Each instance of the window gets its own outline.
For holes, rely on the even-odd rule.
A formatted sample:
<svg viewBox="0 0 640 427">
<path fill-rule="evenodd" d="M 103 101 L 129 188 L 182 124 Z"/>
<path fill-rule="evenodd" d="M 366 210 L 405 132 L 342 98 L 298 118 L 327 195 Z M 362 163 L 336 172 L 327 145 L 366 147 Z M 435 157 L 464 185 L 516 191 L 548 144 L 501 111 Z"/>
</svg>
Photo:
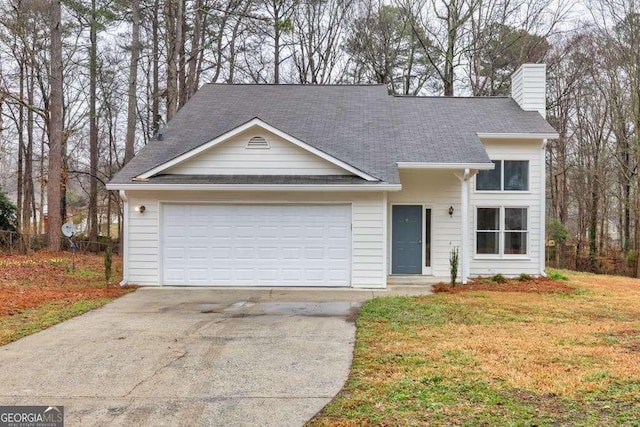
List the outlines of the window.
<svg viewBox="0 0 640 427">
<path fill-rule="evenodd" d="M 477 254 L 499 254 L 500 215 L 500 208 L 477 208 Z"/>
<path fill-rule="evenodd" d="M 501 190 L 502 165 L 502 161 L 492 161 L 495 166 L 493 170 L 485 170 L 479 171 L 476 177 L 476 190 Z"/>
<path fill-rule="evenodd" d="M 493 170 L 484 170 L 479 172 L 476 177 L 476 190 L 481 191 L 528 191 L 529 187 L 528 177 L 529 161 L 501 160 L 493 160 L 495 167 Z"/>
<path fill-rule="evenodd" d="M 246 147 L 249 148 L 269 148 L 269 146 L 268 142 L 264 137 L 258 136 L 253 136 L 248 142 Z"/>
<path fill-rule="evenodd" d="M 528 218 L 528 208 L 500 207 L 479 207 L 476 211 L 476 254 L 483 255 L 527 255 Z"/>
</svg>

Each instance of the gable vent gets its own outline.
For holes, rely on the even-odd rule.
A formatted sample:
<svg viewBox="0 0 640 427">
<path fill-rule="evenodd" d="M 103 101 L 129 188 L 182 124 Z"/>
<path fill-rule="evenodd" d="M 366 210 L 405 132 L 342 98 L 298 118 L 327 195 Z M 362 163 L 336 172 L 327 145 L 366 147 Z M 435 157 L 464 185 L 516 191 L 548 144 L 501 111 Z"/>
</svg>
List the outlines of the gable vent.
<svg viewBox="0 0 640 427">
<path fill-rule="evenodd" d="M 269 144 L 267 140 L 264 138 L 260 136 L 253 136 L 248 142 L 246 148 L 269 148 Z"/>
</svg>

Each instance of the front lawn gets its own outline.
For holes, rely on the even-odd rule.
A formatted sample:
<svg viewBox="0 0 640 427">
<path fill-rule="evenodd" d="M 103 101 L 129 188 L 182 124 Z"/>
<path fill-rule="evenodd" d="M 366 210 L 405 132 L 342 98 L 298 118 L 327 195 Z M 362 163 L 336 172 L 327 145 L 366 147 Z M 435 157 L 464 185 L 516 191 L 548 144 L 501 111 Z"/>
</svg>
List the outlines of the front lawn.
<svg viewBox="0 0 640 427">
<path fill-rule="evenodd" d="M 72 258 L 70 253 L 62 252 L 57 253 L 41 252 L 29 256 L 0 254 L 0 346 L 101 306 L 126 293 L 130 292 L 133 288 L 122 288 L 118 284 L 122 276 L 122 257 L 113 257 L 113 276 L 109 285 L 105 284 L 104 273 L 104 259 L 102 255 L 77 255 L 75 259 L 75 269 L 72 268 Z"/>
<path fill-rule="evenodd" d="M 440 293 L 427 297 L 385 297 L 372 300 L 364 305 L 357 321 L 357 340 L 351 374 L 343 390 L 309 425 L 606 425 L 619 424 L 637 426 L 640 421 L 640 280 L 564 272 L 573 291 L 509 292 L 508 284 L 496 284 L 500 292 L 485 289 L 466 292 Z"/>
</svg>

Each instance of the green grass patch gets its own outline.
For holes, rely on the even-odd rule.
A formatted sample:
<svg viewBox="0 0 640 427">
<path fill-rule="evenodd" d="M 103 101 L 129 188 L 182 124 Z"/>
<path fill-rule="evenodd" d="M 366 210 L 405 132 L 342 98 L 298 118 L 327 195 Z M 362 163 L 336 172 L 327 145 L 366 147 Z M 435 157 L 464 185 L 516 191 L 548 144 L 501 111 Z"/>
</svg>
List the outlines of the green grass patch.
<svg viewBox="0 0 640 427">
<path fill-rule="evenodd" d="M 547 272 L 547 276 L 552 279 L 557 280 L 569 281 L 569 278 L 565 273 L 564 271 L 556 270 L 549 269 Z"/>
<path fill-rule="evenodd" d="M 104 274 L 105 273 L 89 269 L 77 268 L 74 271 L 70 266 L 67 270 L 67 274 L 71 277 L 82 278 L 104 278 Z"/>
<path fill-rule="evenodd" d="M 0 318 L 0 346 L 21 338 L 28 335 L 35 333 L 72 318 L 102 306 L 113 300 L 113 298 L 93 298 L 79 301 L 75 303 L 71 304 L 65 301 L 48 302 L 39 307 L 25 310 L 17 314 Z"/>
</svg>

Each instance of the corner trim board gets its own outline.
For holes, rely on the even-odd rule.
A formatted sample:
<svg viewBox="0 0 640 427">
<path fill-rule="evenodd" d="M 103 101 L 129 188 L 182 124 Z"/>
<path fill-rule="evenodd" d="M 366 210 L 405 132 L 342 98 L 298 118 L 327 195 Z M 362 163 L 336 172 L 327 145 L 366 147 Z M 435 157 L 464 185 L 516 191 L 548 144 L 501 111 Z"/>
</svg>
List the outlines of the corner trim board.
<svg viewBox="0 0 640 427">
<path fill-rule="evenodd" d="M 539 222 L 540 222 L 539 229 L 539 263 L 540 274 L 542 277 L 546 277 L 545 266 L 546 268 L 546 188 L 545 184 L 546 178 L 546 154 L 547 140 L 545 139 L 542 146 L 540 156 L 540 172 L 542 179 L 542 187 L 540 191 Z"/>
<path fill-rule="evenodd" d="M 129 259 L 129 236 L 128 232 L 129 226 L 129 202 L 125 190 L 120 190 L 119 194 L 124 203 L 123 212 L 124 210 L 123 223 L 122 233 L 123 251 L 123 279 L 120 283 L 120 286 L 124 286 L 128 284 L 129 266 L 128 267 Z"/>
</svg>

